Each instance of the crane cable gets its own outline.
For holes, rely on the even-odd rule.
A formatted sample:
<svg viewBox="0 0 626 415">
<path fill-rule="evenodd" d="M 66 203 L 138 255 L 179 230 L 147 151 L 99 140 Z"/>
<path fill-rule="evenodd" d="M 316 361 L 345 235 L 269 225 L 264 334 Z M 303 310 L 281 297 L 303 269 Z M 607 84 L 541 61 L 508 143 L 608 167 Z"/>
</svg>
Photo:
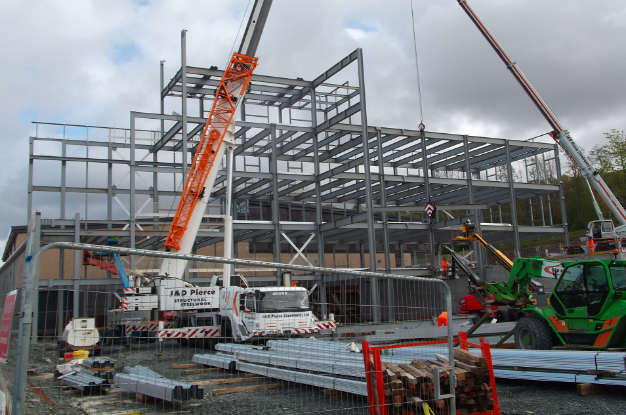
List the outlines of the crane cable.
<svg viewBox="0 0 626 415">
<path fill-rule="evenodd" d="M 419 70 L 419 63 L 418 58 L 416 37 L 415 24 L 414 11 L 413 4 L 413 0 L 410 0 L 411 9 L 412 27 L 413 36 L 414 44 L 414 52 L 416 71 L 416 76 L 418 92 L 418 102 L 420 114 L 420 123 L 419 127 L 420 131 L 424 131 L 425 127 L 423 120 L 424 120 L 423 113 L 422 99 L 420 79 Z"/>
</svg>

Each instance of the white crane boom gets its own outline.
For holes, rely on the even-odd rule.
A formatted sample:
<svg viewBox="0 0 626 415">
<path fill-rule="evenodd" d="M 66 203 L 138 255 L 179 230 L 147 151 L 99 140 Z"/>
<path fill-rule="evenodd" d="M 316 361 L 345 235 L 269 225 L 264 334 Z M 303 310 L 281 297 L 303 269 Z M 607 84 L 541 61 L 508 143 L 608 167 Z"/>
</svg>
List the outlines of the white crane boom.
<svg viewBox="0 0 626 415">
<path fill-rule="evenodd" d="M 166 242 L 167 249 L 180 253 L 190 254 L 191 252 L 210 197 L 221 161 L 226 150 L 232 151 L 235 144 L 234 137 L 237 112 L 246 92 L 247 82 L 241 78 L 234 81 L 226 81 L 223 77 L 222 81 L 225 85 L 224 91 L 230 98 L 225 100 L 231 103 L 231 117 L 226 129 L 222 127 L 222 139 L 212 147 L 211 163 L 205 169 L 203 176 L 194 182 L 194 166 L 191 170 Z M 251 57 L 255 54 L 273 0 L 255 0 L 243 38 L 237 55 Z M 182 278 L 188 261 L 168 258 L 161 263 L 160 274 L 175 278 Z M 224 258 L 230 257 L 232 239 L 232 218 L 225 218 Z M 203 133 L 203 138 L 207 133 L 211 134 L 213 109 Z M 228 284 L 228 276 L 224 275 L 224 285 Z M 228 67 L 224 72 L 224 77 L 228 76 Z M 178 221 L 179 215 L 184 217 Z M 199 145 L 197 152 L 201 150 Z"/>
<path fill-rule="evenodd" d="M 562 125 L 556 116 L 540 96 L 522 72 L 506 53 L 469 5 L 466 0 L 458 0 L 460 5 L 499 56 L 547 121 L 554 130 L 552 136 L 579 167 L 582 175 L 595 190 L 616 219 L 626 228 L 626 211 L 591 163 L 584 152 Z"/>
</svg>

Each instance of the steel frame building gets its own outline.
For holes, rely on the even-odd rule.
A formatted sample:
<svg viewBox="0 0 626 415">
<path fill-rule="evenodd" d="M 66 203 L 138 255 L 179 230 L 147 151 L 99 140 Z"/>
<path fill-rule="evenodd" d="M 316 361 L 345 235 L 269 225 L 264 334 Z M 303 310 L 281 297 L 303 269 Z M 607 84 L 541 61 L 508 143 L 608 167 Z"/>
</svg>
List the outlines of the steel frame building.
<svg viewBox="0 0 626 415">
<path fill-rule="evenodd" d="M 238 242 L 248 242 L 252 249 L 270 251 L 275 262 L 281 262 L 281 252 L 294 252 L 309 240 L 315 244 L 302 252 L 360 254 L 360 267 L 390 271 L 396 262 L 393 272 L 414 275 L 431 275 L 430 225 L 423 213 L 423 206 L 429 200 L 441 206 L 432 230 L 437 243 L 450 241 L 450 228 L 469 219 L 481 223 L 483 234 L 494 243 L 513 241 L 519 253 L 521 239 L 567 234 L 565 208 L 557 144 L 510 140 L 373 126 L 368 125 L 362 50 L 358 48 L 312 81 L 254 74 L 237 122 L 233 197 L 235 253 Z M 223 71 L 186 65 L 185 34 L 182 38 L 182 66 L 167 84 L 161 62 L 161 113 L 131 112 L 129 128 L 36 123 L 36 134 L 30 138 L 28 189 L 28 218 L 36 208 L 43 212 L 42 241 L 68 241 L 101 244 L 114 235 L 127 247 L 162 249 L 180 188 Z M 211 215 L 223 212 L 226 188 L 223 165 L 213 192 L 214 201 L 196 241 L 195 251 L 222 242 L 222 224 Z M 530 205 L 531 217 L 527 227 L 518 225 L 520 200 Z M 173 102 L 181 108 L 170 115 L 165 114 L 165 107 Z M 253 276 L 259 282 L 277 281 L 278 276 Z M 497 211 L 498 223 L 485 223 L 485 216 L 492 218 Z M 503 223 L 502 206 L 510 218 L 510 224 Z M 318 266 L 327 266 L 324 255 L 318 255 Z M 476 252 L 479 265 L 485 262 L 484 253 Z M 516 170 L 518 165 L 524 165 L 526 178 Z M 197 281 L 206 280 L 206 275 L 193 274 Z M 136 268 L 136 258 L 131 258 L 131 268 Z M 410 264 L 405 264 L 405 255 L 411 255 Z M 81 212 L 70 218 L 67 211 Z"/>
</svg>

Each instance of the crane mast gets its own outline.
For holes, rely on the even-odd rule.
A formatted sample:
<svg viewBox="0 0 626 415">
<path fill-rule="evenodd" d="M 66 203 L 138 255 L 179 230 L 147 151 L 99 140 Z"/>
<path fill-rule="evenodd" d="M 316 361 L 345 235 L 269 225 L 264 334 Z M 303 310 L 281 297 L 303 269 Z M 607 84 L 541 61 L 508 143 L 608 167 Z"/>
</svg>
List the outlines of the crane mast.
<svg viewBox="0 0 626 415">
<path fill-rule="evenodd" d="M 238 52 L 233 53 L 217 89 L 211 110 L 197 147 L 174 218 L 171 225 L 165 244 L 167 250 L 185 254 L 191 253 L 223 156 L 226 150 L 231 154 L 235 144 L 234 136 L 236 115 L 259 59 L 254 56 L 273 0 L 255 0 L 253 8 Z M 161 266 L 159 274 L 181 279 L 187 264 L 186 260 L 165 258 Z M 232 233 L 232 219 L 225 218 L 225 244 L 230 245 L 229 237 Z M 225 247 L 225 257 L 228 257 L 229 248 Z"/>
<path fill-rule="evenodd" d="M 505 64 L 511 73 L 529 96 L 554 131 L 550 134 L 579 167 L 582 175 L 596 191 L 614 216 L 626 228 L 626 211 L 594 167 L 582 149 L 571 136 L 525 76 L 517 66 L 516 62 L 512 61 L 506 53 L 469 5 L 466 0 L 458 0 L 459 4 L 470 18 Z"/>
</svg>

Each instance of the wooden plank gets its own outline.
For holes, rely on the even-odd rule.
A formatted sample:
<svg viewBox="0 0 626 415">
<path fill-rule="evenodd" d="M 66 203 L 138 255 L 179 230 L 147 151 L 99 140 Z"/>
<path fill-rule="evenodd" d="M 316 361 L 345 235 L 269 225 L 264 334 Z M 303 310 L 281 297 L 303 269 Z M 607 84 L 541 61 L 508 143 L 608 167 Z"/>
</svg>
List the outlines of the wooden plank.
<svg viewBox="0 0 626 415">
<path fill-rule="evenodd" d="M 428 371 L 423 370 L 411 365 L 406 365 L 402 364 L 404 365 L 400 365 L 401 368 L 410 374 L 421 382 L 424 382 L 428 380 L 432 380 L 433 378 L 432 373 L 426 372 Z"/>
<path fill-rule="evenodd" d="M 473 365 L 469 364 L 459 361 L 455 360 L 455 366 L 467 371 L 468 372 L 476 374 L 481 372 L 483 370 L 482 369 Z"/>
<path fill-rule="evenodd" d="M 185 370 L 181 371 L 182 376 L 183 375 L 190 375 L 197 374 L 210 373 L 223 371 L 225 369 L 219 368 L 209 368 L 207 369 L 199 369 Z"/>
<path fill-rule="evenodd" d="M 460 367 L 459 366 L 457 361 L 455 359 L 455 367 L 454 371 L 458 381 L 463 381 L 469 378 L 470 376 L 470 371 L 467 370 Z M 448 357 L 445 356 L 440 354 L 436 354 L 436 359 L 444 364 L 448 366 L 450 365 Z"/>
<path fill-rule="evenodd" d="M 186 369 L 203 368 L 204 366 L 203 364 L 193 363 L 191 364 L 177 364 L 171 365 L 171 369 Z"/>
<path fill-rule="evenodd" d="M 460 349 L 454 349 L 454 357 L 455 359 L 468 364 L 477 366 L 482 367 L 486 366 L 486 358 L 464 350 Z"/>
<path fill-rule="evenodd" d="M 264 390 L 281 388 L 287 386 L 287 382 L 280 382 L 282 383 L 267 384 L 247 386 L 236 387 L 230 388 L 216 389 L 212 390 L 212 395 L 219 395 L 236 393 L 243 392 L 258 390 Z"/>
<path fill-rule="evenodd" d="M 34 381 L 43 381 L 50 380 L 54 379 L 54 374 L 52 373 L 45 373 L 41 374 L 29 376 L 28 377 L 27 379 L 29 382 Z"/>
<path fill-rule="evenodd" d="M 602 385 L 595 384 L 589 383 L 576 384 L 577 394 L 581 396 L 598 394 L 607 393 L 607 388 Z"/>
<path fill-rule="evenodd" d="M 191 382 L 189 383 L 200 386 L 215 385 L 228 384 L 243 383 L 256 382 L 260 380 L 264 380 L 268 378 L 265 377 L 239 377 L 241 378 L 219 379 Z"/>
</svg>

